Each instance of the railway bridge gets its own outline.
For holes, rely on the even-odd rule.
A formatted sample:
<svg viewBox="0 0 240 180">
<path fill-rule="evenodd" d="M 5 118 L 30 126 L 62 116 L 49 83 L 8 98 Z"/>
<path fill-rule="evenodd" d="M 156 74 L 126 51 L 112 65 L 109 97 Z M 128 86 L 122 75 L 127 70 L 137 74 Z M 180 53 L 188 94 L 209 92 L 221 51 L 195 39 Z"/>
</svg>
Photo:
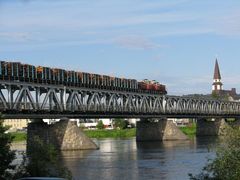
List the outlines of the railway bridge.
<svg viewBox="0 0 240 180">
<path fill-rule="evenodd" d="M 82 138 L 81 143 L 76 145 L 72 139 L 72 134 L 65 140 L 65 132 L 69 133 L 66 127 L 70 126 L 72 131 L 76 134 L 76 128 L 72 123 L 65 121 L 65 125 L 61 124 L 57 124 L 55 128 L 40 124 L 41 119 L 60 118 L 111 118 L 115 117 L 130 118 L 137 118 L 141 119 L 137 126 L 137 140 L 141 141 L 169 139 L 178 139 L 185 138 L 177 128 L 171 123 L 166 120 L 166 118 L 194 118 L 198 119 L 198 135 L 217 135 L 224 122 L 220 119 L 229 118 L 239 118 L 240 114 L 240 102 L 221 101 L 216 99 L 198 98 L 193 98 L 178 96 L 162 95 L 146 93 L 133 92 L 99 89 L 93 88 L 75 87 L 59 85 L 51 85 L 36 83 L 13 81 L 8 81 L 0 80 L 0 110 L 5 118 L 13 118 L 17 119 L 26 118 L 31 119 L 34 123 L 30 123 L 29 127 L 29 136 L 41 133 L 45 140 L 50 138 L 46 136 L 56 136 L 61 139 L 61 149 L 77 149 L 85 142 L 89 143 L 86 137 Z M 215 121 L 206 121 L 207 118 L 215 118 Z M 90 148 L 94 146 L 90 143 L 86 148 Z M 51 137 L 53 142 L 60 141 Z M 48 130 L 43 132 L 44 128 Z M 48 135 L 54 132 L 54 135 Z"/>
<path fill-rule="evenodd" d="M 103 117 L 110 118 L 114 117 L 137 118 L 158 118 L 162 117 L 171 118 L 215 118 L 219 117 L 224 118 L 238 118 L 240 115 L 240 103 L 236 102 L 219 100 L 207 98 L 194 98 L 179 96 L 162 95 L 154 94 L 129 92 L 125 91 L 117 91 L 100 89 L 82 88 L 71 87 L 22 82 L 10 81 L 0 81 L 0 111 L 4 114 L 5 118 L 59 118 L 63 117 L 74 118 L 86 118 Z"/>
</svg>

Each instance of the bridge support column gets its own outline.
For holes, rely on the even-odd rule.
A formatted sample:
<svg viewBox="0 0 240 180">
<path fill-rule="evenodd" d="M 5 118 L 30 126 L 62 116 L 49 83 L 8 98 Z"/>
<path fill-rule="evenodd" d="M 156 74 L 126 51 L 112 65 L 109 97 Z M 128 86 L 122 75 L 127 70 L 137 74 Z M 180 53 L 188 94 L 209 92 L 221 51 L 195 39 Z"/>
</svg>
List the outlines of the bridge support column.
<svg viewBox="0 0 240 180">
<path fill-rule="evenodd" d="M 59 150 L 77 150 L 94 149 L 98 149 L 97 145 L 89 138 L 85 135 L 83 131 L 78 127 L 76 122 L 74 122 L 67 120 L 62 120 L 54 124 L 49 125 L 41 120 L 33 120 L 28 126 L 27 145 L 27 149 L 31 151 L 31 146 L 34 142 L 35 136 L 37 136 L 45 143 L 54 145 L 55 148 Z"/>
<path fill-rule="evenodd" d="M 137 122 L 137 127 L 136 140 L 139 141 L 153 141 L 172 140 L 186 140 L 188 139 L 186 135 L 183 133 L 181 131 L 172 121 L 169 121 L 165 119 L 161 119 L 157 122 L 143 121 Z"/>
<path fill-rule="evenodd" d="M 224 129 L 229 126 L 227 122 L 223 119 L 219 118 L 214 120 L 214 121 L 201 118 L 203 119 L 197 119 L 197 126 L 196 135 L 199 136 L 214 136 L 223 135 L 224 133 Z"/>
</svg>

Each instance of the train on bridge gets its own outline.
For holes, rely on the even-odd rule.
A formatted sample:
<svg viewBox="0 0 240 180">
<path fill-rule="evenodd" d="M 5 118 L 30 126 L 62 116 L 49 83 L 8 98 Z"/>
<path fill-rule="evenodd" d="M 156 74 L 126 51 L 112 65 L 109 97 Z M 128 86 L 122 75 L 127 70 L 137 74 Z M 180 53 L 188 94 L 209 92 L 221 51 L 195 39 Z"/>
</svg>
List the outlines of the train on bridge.
<svg viewBox="0 0 240 180">
<path fill-rule="evenodd" d="M 156 94 L 167 94 L 165 85 L 161 84 L 155 80 L 151 81 L 146 79 L 140 82 L 135 79 L 130 79 L 114 77 L 109 76 L 105 75 L 93 74 L 84 72 L 70 71 L 62 69 L 31 65 L 18 62 L 14 62 L 0 61 L 0 80 L 10 81 L 25 82 L 56 85 L 61 85 L 75 87 L 79 87 L 99 89 L 113 90 L 134 92 Z"/>
</svg>

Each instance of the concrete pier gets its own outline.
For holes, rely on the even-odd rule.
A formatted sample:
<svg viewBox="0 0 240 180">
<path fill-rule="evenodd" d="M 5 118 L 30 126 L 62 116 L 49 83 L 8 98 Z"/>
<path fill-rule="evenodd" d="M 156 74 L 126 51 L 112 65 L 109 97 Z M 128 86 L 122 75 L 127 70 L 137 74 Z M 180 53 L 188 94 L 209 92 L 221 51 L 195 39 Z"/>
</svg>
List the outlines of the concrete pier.
<svg viewBox="0 0 240 180">
<path fill-rule="evenodd" d="M 173 140 L 186 140 L 188 139 L 186 135 L 171 121 L 169 121 L 165 119 L 161 120 L 157 121 L 159 122 L 153 122 L 143 121 L 137 122 L 137 129 L 136 140 L 139 141 L 154 141 Z"/>
<path fill-rule="evenodd" d="M 217 118 L 219 119 L 212 120 L 202 119 L 198 119 L 197 121 L 197 125 L 196 136 L 214 136 L 223 135 L 224 133 L 224 129 L 230 126 L 228 124 L 225 120 L 226 119 Z"/>
<path fill-rule="evenodd" d="M 76 122 L 74 122 L 67 120 L 62 120 L 54 124 L 49 125 L 41 120 L 37 119 L 36 121 L 35 119 L 28 125 L 27 144 L 27 148 L 31 150 L 31 144 L 34 143 L 34 136 L 38 136 L 44 143 L 53 144 L 57 150 L 79 150 L 94 149 L 98 149 L 97 145 L 89 138 L 85 135 L 83 131 L 77 126 Z"/>
</svg>

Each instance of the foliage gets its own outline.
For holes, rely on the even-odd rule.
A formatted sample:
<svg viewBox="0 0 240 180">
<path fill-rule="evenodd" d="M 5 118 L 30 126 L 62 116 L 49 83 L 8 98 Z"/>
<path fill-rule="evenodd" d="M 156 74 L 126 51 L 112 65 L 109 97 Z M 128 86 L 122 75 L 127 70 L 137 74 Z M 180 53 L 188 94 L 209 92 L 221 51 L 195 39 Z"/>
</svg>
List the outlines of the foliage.
<svg viewBox="0 0 240 180">
<path fill-rule="evenodd" d="M 113 119 L 115 120 L 113 121 L 114 123 L 113 122 L 114 127 L 115 128 L 122 129 L 126 129 L 128 125 L 128 122 L 123 119 L 119 119 L 121 118 L 117 119 Z"/>
<path fill-rule="evenodd" d="M 212 94 L 212 98 L 216 99 L 220 99 L 220 96 L 217 92 L 213 91 Z"/>
<path fill-rule="evenodd" d="M 104 125 L 102 121 L 103 120 L 99 120 L 96 126 L 98 130 L 99 129 L 104 129 Z"/>
<path fill-rule="evenodd" d="M 55 149 L 53 145 L 49 144 L 45 144 L 39 137 L 35 136 L 33 142 L 34 140 L 34 144 L 32 144 L 31 148 L 28 152 L 28 156 L 29 162 L 27 163 L 26 170 L 29 176 L 36 177 L 38 176 L 41 177 L 47 176 L 52 177 L 63 177 L 71 179 L 71 174 L 66 168 L 61 165 L 61 162 L 59 152 Z"/>
<path fill-rule="evenodd" d="M 196 123 L 191 123 L 191 124 L 185 127 L 180 127 L 180 130 L 185 134 L 192 138 L 193 137 L 196 135 Z"/>
<path fill-rule="evenodd" d="M 58 151 L 56 151 L 53 145 L 45 144 L 43 142 L 39 137 L 35 136 L 34 139 L 34 144 L 32 145 L 30 150 L 28 150 L 28 154 L 26 157 L 26 154 L 22 153 L 23 159 L 22 163 L 18 166 L 11 178 L 12 179 L 16 179 L 26 177 L 60 177 L 70 179 L 72 179 L 71 172 L 61 165 L 61 160 L 60 160 Z"/>
<path fill-rule="evenodd" d="M 27 137 L 27 133 L 23 132 L 12 132 L 14 133 L 10 133 L 13 138 L 13 142 L 26 141 Z"/>
<path fill-rule="evenodd" d="M 212 93 L 212 97 L 213 99 L 222 100 L 228 100 L 229 99 L 229 95 L 225 94 L 221 95 L 214 91 Z"/>
<path fill-rule="evenodd" d="M 5 170 L 10 170 L 14 169 L 14 165 L 13 167 L 11 164 L 15 157 L 15 152 L 13 151 L 11 151 L 10 146 L 13 139 L 13 137 L 9 134 L 8 134 L 5 132 L 9 129 L 7 127 L 3 127 L 3 121 L 4 120 L 0 119 L 0 179 L 6 179 L 6 178 L 8 175 L 8 171 Z"/>
<path fill-rule="evenodd" d="M 136 129 L 134 128 L 130 129 L 118 130 L 117 129 L 111 130 L 86 130 L 84 131 L 87 136 L 91 138 L 126 138 L 135 137 L 136 135 Z"/>
<path fill-rule="evenodd" d="M 83 130 L 84 129 L 86 128 L 84 124 L 80 123 L 80 124 L 79 128 Z"/>
<path fill-rule="evenodd" d="M 39 137 L 33 137 L 34 144 L 31 145 L 31 149 L 27 157 L 23 152 L 23 160 L 21 164 L 17 166 L 10 165 L 15 157 L 15 152 L 10 150 L 10 147 L 14 137 L 10 134 L 4 133 L 9 129 L 3 126 L 3 120 L 0 120 L 0 179 L 10 180 L 11 179 L 17 179 L 23 177 L 31 177 L 29 176 L 36 177 L 61 177 L 69 179 L 72 179 L 71 173 L 66 168 L 62 166 L 59 153 L 52 145 L 45 144 L 41 141 Z M 26 133 L 14 133 L 15 137 L 20 135 L 20 139 L 26 136 Z"/>
<path fill-rule="evenodd" d="M 226 129 L 226 134 L 221 140 L 221 144 L 218 148 L 216 154 L 216 158 L 212 160 L 209 160 L 208 164 L 204 167 L 201 173 L 195 176 L 191 175 L 190 174 L 190 179 L 195 180 L 217 179 L 220 180 L 238 180 L 240 176 L 240 131 L 239 127 L 230 128 L 230 127 Z"/>
</svg>

